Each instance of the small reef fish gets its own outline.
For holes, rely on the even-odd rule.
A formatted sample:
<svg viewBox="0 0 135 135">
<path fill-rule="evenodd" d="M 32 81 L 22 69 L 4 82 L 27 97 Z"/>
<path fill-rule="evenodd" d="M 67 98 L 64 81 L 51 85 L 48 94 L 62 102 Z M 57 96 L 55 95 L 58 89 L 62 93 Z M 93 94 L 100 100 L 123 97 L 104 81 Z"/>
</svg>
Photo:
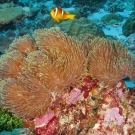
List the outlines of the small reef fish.
<svg viewBox="0 0 135 135">
<path fill-rule="evenodd" d="M 112 25 L 115 27 L 118 27 L 119 25 L 120 24 L 116 23 Z"/>
<path fill-rule="evenodd" d="M 75 15 L 74 14 L 70 14 L 70 13 L 64 10 L 60 7 L 55 7 L 57 8 L 53 8 L 50 13 L 52 17 L 54 20 L 54 21 L 59 22 L 61 20 L 74 19 Z"/>
</svg>

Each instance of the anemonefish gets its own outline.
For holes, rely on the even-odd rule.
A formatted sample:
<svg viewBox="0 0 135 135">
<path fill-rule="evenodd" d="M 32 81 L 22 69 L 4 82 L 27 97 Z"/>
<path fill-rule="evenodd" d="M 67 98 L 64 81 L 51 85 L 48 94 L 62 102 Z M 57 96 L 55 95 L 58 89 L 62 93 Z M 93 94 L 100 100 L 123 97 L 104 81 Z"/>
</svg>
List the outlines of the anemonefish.
<svg viewBox="0 0 135 135">
<path fill-rule="evenodd" d="M 52 17 L 54 20 L 54 21 L 59 22 L 60 20 L 73 19 L 74 19 L 75 15 L 74 14 L 70 14 L 70 13 L 64 10 L 60 7 L 55 7 L 57 8 L 53 8 L 50 13 Z"/>
</svg>

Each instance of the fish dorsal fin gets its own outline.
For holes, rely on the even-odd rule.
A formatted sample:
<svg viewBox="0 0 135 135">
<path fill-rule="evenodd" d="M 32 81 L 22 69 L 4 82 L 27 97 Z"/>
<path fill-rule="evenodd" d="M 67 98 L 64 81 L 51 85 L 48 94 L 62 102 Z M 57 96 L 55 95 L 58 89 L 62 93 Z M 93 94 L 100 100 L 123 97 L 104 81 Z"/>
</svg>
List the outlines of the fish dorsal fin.
<svg viewBox="0 0 135 135">
<path fill-rule="evenodd" d="M 66 14 L 70 15 L 68 14 L 71 14 L 69 12 L 64 10 Z"/>
</svg>

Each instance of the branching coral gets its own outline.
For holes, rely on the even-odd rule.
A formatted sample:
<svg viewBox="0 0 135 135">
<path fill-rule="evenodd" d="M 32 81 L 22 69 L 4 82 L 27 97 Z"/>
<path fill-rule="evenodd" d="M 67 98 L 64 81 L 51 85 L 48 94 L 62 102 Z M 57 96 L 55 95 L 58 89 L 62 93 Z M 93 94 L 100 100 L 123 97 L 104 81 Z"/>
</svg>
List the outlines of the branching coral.
<svg viewBox="0 0 135 135">
<path fill-rule="evenodd" d="M 38 30 L 34 32 L 33 36 L 36 42 L 37 48 L 36 48 L 32 39 L 28 36 L 23 37 L 23 39 L 20 38 L 15 40 L 5 55 L 5 58 L 1 58 L 1 62 L 0 67 L 1 78 L 5 79 L 1 84 L 2 97 L 2 101 L 6 108 L 10 108 L 12 112 L 25 118 L 34 118 L 39 116 L 43 114 L 48 111 L 48 106 L 50 106 L 53 99 L 53 95 L 61 92 L 69 86 L 78 83 L 80 80 L 81 75 L 85 73 L 86 67 L 86 59 L 85 52 L 82 46 L 81 47 L 81 42 L 77 41 L 60 31 L 56 29 L 50 29 L 48 30 L 44 29 L 42 30 Z M 10 53 L 12 54 L 14 49 L 16 53 L 16 56 L 11 55 L 7 57 Z M 20 55 L 22 56 L 20 61 Z M 2 63 L 6 62 L 6 64 Z"/>
<path fill-rule="evenodd" d="M 117 82 L 127 76 L 129 76 L 132 80 L 134 77 L 134 61 L 133 57 L 130 54 L 129 55 L 127 50 L 122 44 L 115 41 L 109 41 L 103 38 L 95 38 L 92 42 L 90 46 L 91 49 L 88 55 L 88 71 L 92 77 L 93 77 L 99 80 L 100 84 L 101 82 L 104 87 L 111 87 L 117 84 Z"/>
</svg>

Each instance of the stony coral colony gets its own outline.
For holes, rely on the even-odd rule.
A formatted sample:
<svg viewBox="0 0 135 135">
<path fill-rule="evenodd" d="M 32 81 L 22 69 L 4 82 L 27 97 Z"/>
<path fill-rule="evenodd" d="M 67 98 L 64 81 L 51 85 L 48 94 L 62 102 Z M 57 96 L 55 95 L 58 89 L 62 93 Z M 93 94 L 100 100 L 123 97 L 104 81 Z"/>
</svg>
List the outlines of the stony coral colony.
<svg viewBox="0 0 135 135">
<path fill-rule="evenodd" d="M 83 42 L 86 40 L 79 41 L 68 36 L 60 30 L 55 28 L 43 29 L 35 30 L 32 36 L 26 35 L 17 39 L 15 39 L 6 52 L 0 59 L 0 78 L 1 104 L 15 114 L 22 117 L 23 119 L 33 121 L 34 125 L 33 132 L 38 135 L 49 135 L 62 134 L 69 135 L 80 134 L 78 135 L 94 134 L 105 135 L 110 133 L 123 135 L 122 134 L 128 135 L 135 132 L 135 115 L 133 106 L 134 100 L 134 91 L 126 87 L 122 79 L 127 76 L 134 80 L 135 71 L 134 64 L 134 59 L 131 54 L 129 54 L 127 49 L 121 43 L 103 38 L 96 37 L 88 42 Z"/>
</svg>

